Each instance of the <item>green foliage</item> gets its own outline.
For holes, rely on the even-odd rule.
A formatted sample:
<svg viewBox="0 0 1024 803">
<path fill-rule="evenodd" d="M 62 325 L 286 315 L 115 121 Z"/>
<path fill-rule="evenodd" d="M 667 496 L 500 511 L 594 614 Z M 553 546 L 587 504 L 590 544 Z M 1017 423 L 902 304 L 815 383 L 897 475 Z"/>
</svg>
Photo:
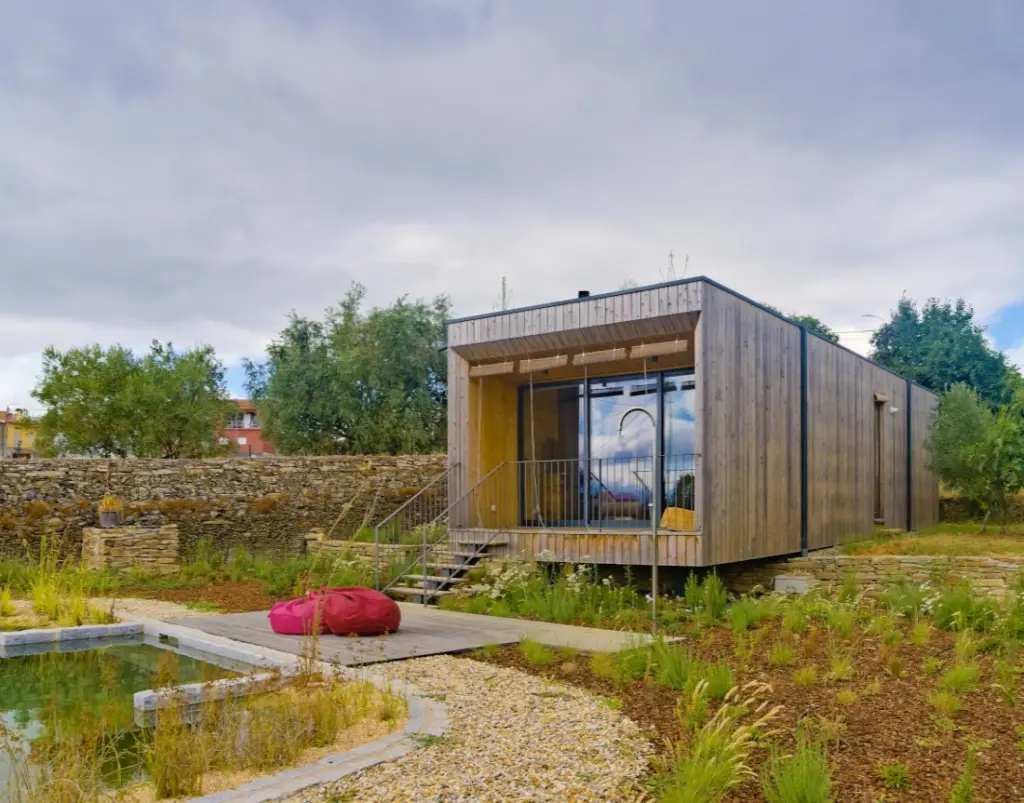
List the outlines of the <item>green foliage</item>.
<svg viewBox="0 0 1024 803">
<path fill-rule="evenodd" d="M 796 656 L 796 650 L 792 645 L 780 642 L 773 645 L 769 654 L 769 660 L 772 665 L 778 667 L 790 666 L 794 663 Z"/>
<path fill-rule="evenodd" d="M 96 345 L 60 351 L 50 346 L 43 353 L 43 373 L 32 395 L 48 409 L 40 421 L 38 447 L 45 453 L 68 453 L 99 457 L 204 457 L 223 451 L 216 439 L 229 413 L 234 409 L 225 392 L 223 367 L 210 347 L 204 346 L 179 352 L 170 345 L 154 341 L 147 353 L 139 357 L 130 350 L 116 345 L 106 349 Z"/>
<path fill-rule="evenodd" d="M 729 609 L 729 619 L 732 629 L 737 632 L 742 632 L 755 626 L 761 621 L 762 613 L 759 603 L 752 597 L 746 596 L 735 601 Z"/>
<path fill-rule="evenodd" d="M 910 771 L 906 764 L 900 763 L 889 763 L 879 767 L 878 774 L 887 788 L 894 790 L 901 790 L 907 788 L 910 783 Z"/>
<path fill-rule="evenodd" d="M 264 430 L 281 452 L 293 454 L 376 453 L 423 452 L 443 448 L 446 436 L 446 355 L 438 349 L 444 341 L 444 324 L 450 304 L 443 295 L 429 303 L 399 298 L 391 307 L 363 312 L 365 289 L 356 283 L 337 307 L 327 309 L 322 322 L 294 315 L 288 325 L 268 347 L 265 364 L 246 362 L 248 393 L 258 404 Z"/>
<path fill-rule="evenodd" d="M 558 656 L 554 651 L 535 641 L 526 638 L 522 638 L 519 643 L 519 649 L 524 658 L 532 665 L 539 666 L 550 666 L 558 660 Z"/>
<path fill-rule="evenodd" d="M 975 687 L 979 681 L 980 675 L 978 667 L 973 664 L 962 664 L 953 667 L 946 672 L 940 680 L 940 688 L 956 695 Z"/>
<path fill-rule="evenodd" d="M 714 700 L 723 700 L 734 685 L 734 678 L 731 668 L 727 663 L 720 661 L 708 666 L 704 672 L 704 678 L 707 684 L 706 689 L 707 696 Z"/>
<path fill-rule="evenodd" d="M 793 677 L 793 681 L 795 685 L 802 688 L 806 688 L 812 686 L 816 682 L 817 676 L 816 668 L 812 665 L 808 665 L 797 670 Z"/>
<path fill-rule="evenodd" d="M 969 630 L 983 631 L 991 628 L 998 616 L 998 606 L 994 600 L 976 595 L 968 582 L 963 582 L 942 591 L 933 608 L 933 616 L 936 626 L 941 629 L 958 631 Z"/>
<path fill-rule="evenodd" d="M 1009 380 L 1016 372 L 1009 368 L 1005 355 L 994 350 L 985 339 L 983 329 L 974 322 L 974 310 L 961 298 L 954 304 L 931 299 L 919 310 L 912 301 L 904 297 L 900 301 L 890 320 L 878 328 L 872 336 L 873 351 L 871 355 L 876 362 L 933 390 L 940 393 L 961 382 L 974 389 L 992 409 L 1007 401 Z"/>
<path fill-rule="evenodd" d="M 950 803 L 971 803 L 974 799 L 974 775 L 976 767 L 976 757 L 974 751 L 969 751 L 969 753 L 965 767 L 962 773 L 958 778 L 951 791 Z"/>
<path fill-rule="evenodd" d="M 654 783 L 660 803 L 715 803 L 723 799 L 727 792 L 752 775 L 748 761 L 765 727 L 778 712 L 778 708 L 772 709 L 750 724 L 740 724 L 740 718 L 755 708 L 757 700 L 749 699 L 737 705 L 723 704 L 708 721 L 694 731 L 686 721 L 686 712 L 699 709 L 706 696 L 703 684 L 698 684 L 688 705 L 681 705 L 677 712 L 681 728 L 688 736 L 670 744 L 667 754 L 656 758 Z"/>
<path fill-rule="evenodd" d="M 762 773 L 762 789 L 767 803 L 830 803 L 834 800 L 831 784 L 831 772 L 825 742 L 808 738 L 804 728 L 797 730 L 796 748 L 792 754 L 785 754 L 774 747 Z"/>
<path fill-rule="evenodd" d="M 914 619 L 920 618 L 925 609 L 931 591 L 925 587 L 904 580 L 886 590 L 880 598 L 881 604 L 900 615 Z"/>
<path fill-rule="evenodd" d="M 941 399 L 927 444 L 932 467 L 947 486 L 985 511 L 986 519 L 993 514 L 998 515 L 1005 526 L 1010 500 L 1024 488 L 1024 391 L 1018 382 L 1015 390 L 994 414 L 973 390 L 962 384 L 953 386 Z"/>
</svg>

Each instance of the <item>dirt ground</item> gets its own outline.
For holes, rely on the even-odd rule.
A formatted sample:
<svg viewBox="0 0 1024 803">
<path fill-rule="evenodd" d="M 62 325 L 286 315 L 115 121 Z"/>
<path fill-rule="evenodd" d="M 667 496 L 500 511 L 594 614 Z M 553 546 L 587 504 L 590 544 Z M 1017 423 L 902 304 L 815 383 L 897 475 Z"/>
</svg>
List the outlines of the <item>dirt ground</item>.
<svg viewBox="0 0 1024 803">
<path fill-rule="evenodd" d="M 1018 745 L 1017 726 L 1024 721 L 1024 708 L 1008 706 L 992 686 L 992 658 L 981 657 L 982 677 L 975 691 L 960 694 L 964 709 L 955 716 L 955 730 L 941 728 L 926 698 L 937 688 L 939 675 L 924 675 L 920 669 L 925 659 L 934 656 L 943 662 L 943 671 L 953 663 L 953 639 L 950 633 L 935 632 L 923 648 L 904 643 L 895 648 L 883 648 L 878 638 L 858 634 L 841 645 L 852 652 L 854 673 L 849 681 L 830 680 L 831 654 L 825 633 L 811 631 L 798 641 L 796 662 L 780 669 L 768 663 L 769 648 L 780 636 L 778 622 L 763 627 L 753 659 L 745 665 L 735 658 L 732 632 L 721 628 L 706 631 L 686 644 L 707 660 L 725 659 L 732 667 L 738 684 L 757 679 L 772 686 L 771 702 L 785 706 L 776 723 L 776 737 L 784 746 L 792 746 L 795 727 L 800 720 L 826 720 L 836 739 L 829 747 L 837 803 L 948 802 L 951 789 L 966 764 L 969 743 L 980 749 L 975 785 L 975 801 L 1024 801 L 1024 752 Z M 582 654 L 548 667 L 532 666 L 514 646 L 502 648 L 489 660 L 477 654 L 470 657 L 579 685 L 607 697 L 621 699 L 623 713 L 650 730 L 651 740 L 661 749 L 681 731 L 676 715 L 678 692 L 640 680 L 620 686 L 590 673 L 588 657 Z M 878 774 L 880 765 L 902 762 L 910 768 L 910 786 L 903 790 L 886 789 Z M 751 803 L 764 800 L 758 780 L 752 780 L 729 794 L 729 803 Z M 806 689 L 792 682 L 795 670 L 808 665 L 816 666 L 817 680 Z M 841 705 L 836 693 L 846 687 L 858 695 L 853 704 Z M 898 655 L 902 676 L 893 676 L 890 656 Z M 762 763 L 767 754 L 762 748 L 755 756 L 755 765 Z"/>
</svg>

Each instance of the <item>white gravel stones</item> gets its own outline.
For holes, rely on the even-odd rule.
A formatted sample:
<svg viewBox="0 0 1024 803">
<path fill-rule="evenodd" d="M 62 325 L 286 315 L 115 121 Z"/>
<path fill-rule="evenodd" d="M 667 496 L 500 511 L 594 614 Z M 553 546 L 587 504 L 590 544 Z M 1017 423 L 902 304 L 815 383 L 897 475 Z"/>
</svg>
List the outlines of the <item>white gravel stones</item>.
<svg viewBox="0 0 1024 803">
<path fill-rule="evenodd" d="M 636 724 L 585 691 L 512 670 L 468 660 L 442 656 L 379 665 L 373 669 L 389 678 L 407 680 L 448 706 L 449 735 L 426 743 L 400 759 L 368 769 L 334 784 L 307 790 L 289 799 L 293 803 L 318 803 L 331 800 L 447 802 L 550 801 L 581 803 L 592 801 L 621 801 L 632 798 L 630 791 L 646 770 L 651 747 Z"/>
<path fill-rule="evenodd" d="M 115 615 L 125 614 L 161 620 L 210 615 L 209 611 L 194 610 L 181 604 L 158 600 L 135 598 L 92 598 L 89 603 L 96 608 L 109 609 L 113 603 Z"/>
</svg>

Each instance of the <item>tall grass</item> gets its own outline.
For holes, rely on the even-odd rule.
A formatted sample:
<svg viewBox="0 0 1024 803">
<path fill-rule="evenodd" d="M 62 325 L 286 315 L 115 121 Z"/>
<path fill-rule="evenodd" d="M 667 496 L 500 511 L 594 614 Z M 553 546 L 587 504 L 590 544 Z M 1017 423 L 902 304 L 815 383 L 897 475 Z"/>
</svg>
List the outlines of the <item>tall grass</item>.
<svg viewBox="0 0 1024 803">
<path fill-rule="evenodd" d="M 825 742 L 809 738 L 804 729 L 800 728 L 797 733 L 796 749 L 790 754 L 784 754 L 775 747 L 762 772 L 762 789 L 767 803 L 830 803 L 834 800 L 830 767 Z"/>
<path fill-rule="evenodd" d="M 767 687 L 756 685 L 745 687 L 748 697 L 740 699 L 740 689 L 731 689 L 722 704 L 706 723 L 694 731 L 690 729 L 681 712 L 677 711 L 684 736 L 667 746 L 666 754 L 655 760 L 655 785 L 660 803 L 713 803 L 754 774 L 748 763 L 750 756 L 769 725 L 779 712 L 779 706 L 770 709 L 760 700 Z M 692 692 L 691 708 L 699 704 L 699 700 L 706 699 L 706 690 L 702 682 Z"/>
</svg>

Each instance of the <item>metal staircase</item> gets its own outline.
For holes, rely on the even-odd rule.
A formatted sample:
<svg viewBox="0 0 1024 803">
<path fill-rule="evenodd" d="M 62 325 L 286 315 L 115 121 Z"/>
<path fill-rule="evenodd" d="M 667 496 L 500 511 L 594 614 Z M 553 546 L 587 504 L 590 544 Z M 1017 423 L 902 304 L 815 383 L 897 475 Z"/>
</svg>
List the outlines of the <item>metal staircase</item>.
<svg viewBox="0 0 1024 803">
<path fill-rule="evenodd" d="M 480 508 L 484 497 L 488 496 L 506 472 L 502 463 L 482 478 L 476 485 L 453 502 L 448 501 L 448 487 L 453 467 L 434 479 L 413 497 L 375 526 L 374 558 L 377 589 L 387 594 L 423 604 L 436 603 L 440 597 L 450 593 L 465 580 L 468 572 L 485 558 L 492 547 L 503 545 L 508 542 L 500 539 L 501 530 L 469 534 L 457 542 L 450 538 L 450 523 L 453 515 L 465 517 L 467 511 Z M 385 583 L 382 575 L 382 558 L 389 558 Z M 396 568 L 394 558 L 397 554 L 399 560 Z"/>
</svg>

